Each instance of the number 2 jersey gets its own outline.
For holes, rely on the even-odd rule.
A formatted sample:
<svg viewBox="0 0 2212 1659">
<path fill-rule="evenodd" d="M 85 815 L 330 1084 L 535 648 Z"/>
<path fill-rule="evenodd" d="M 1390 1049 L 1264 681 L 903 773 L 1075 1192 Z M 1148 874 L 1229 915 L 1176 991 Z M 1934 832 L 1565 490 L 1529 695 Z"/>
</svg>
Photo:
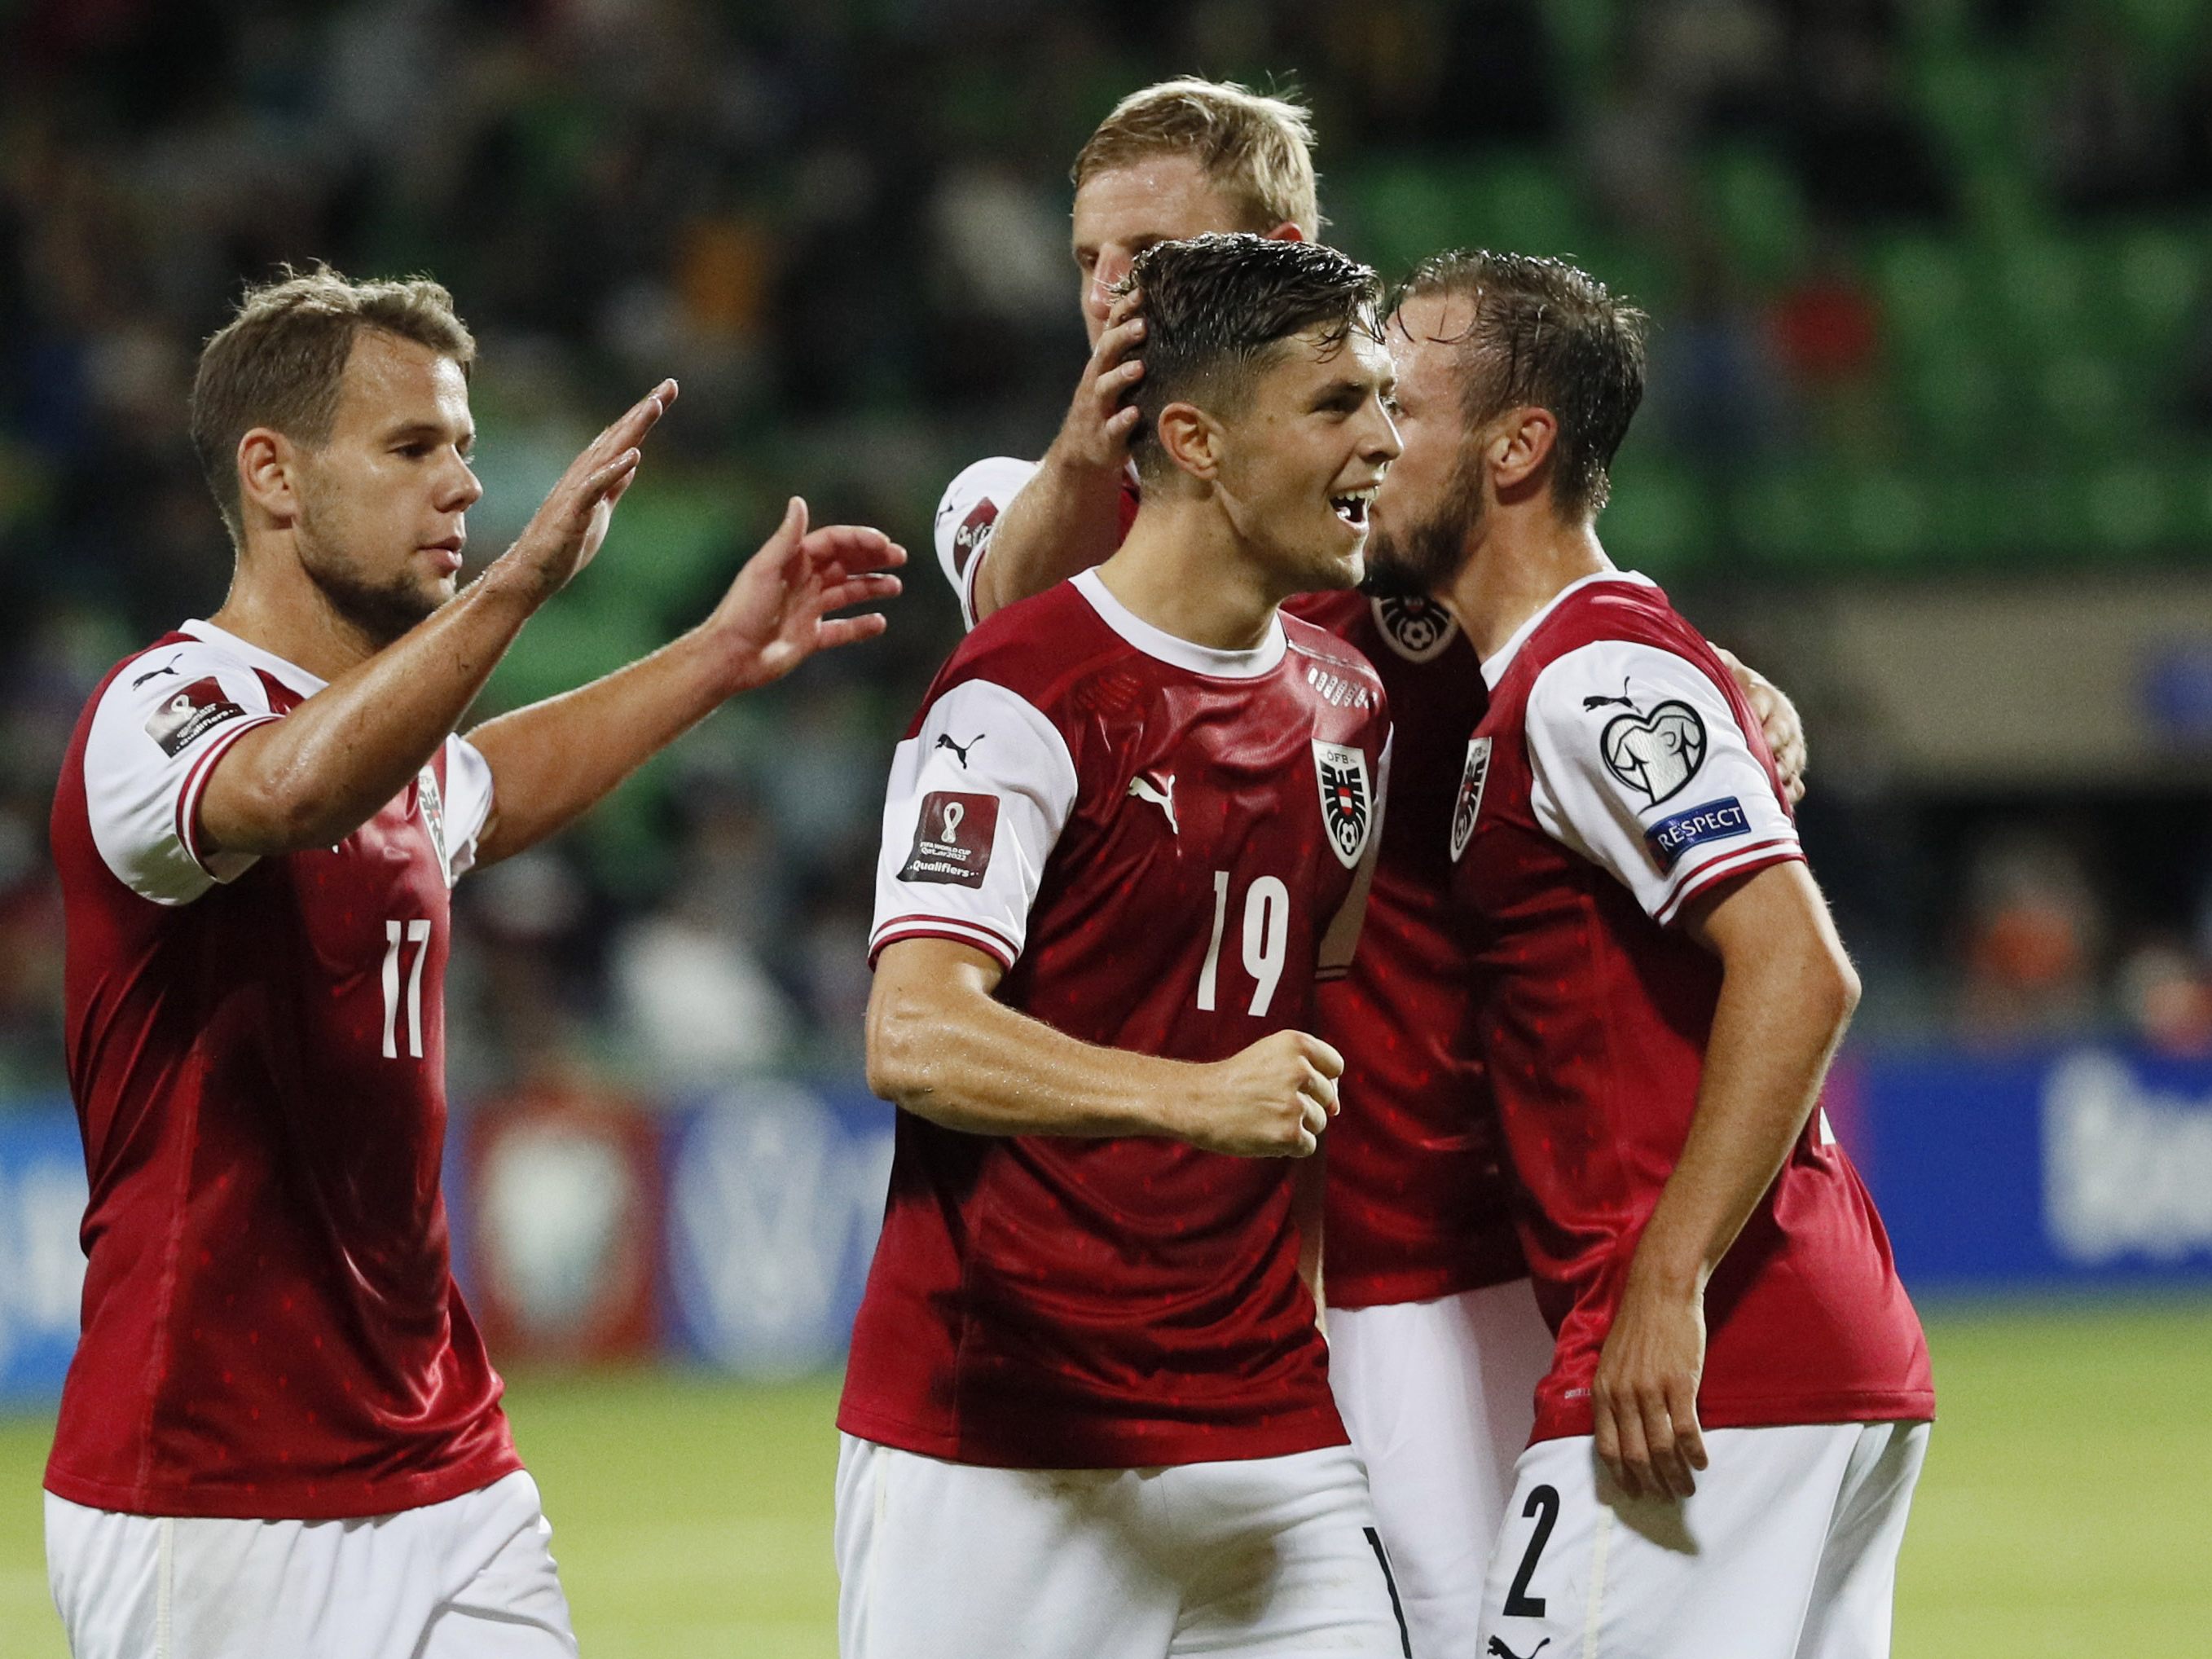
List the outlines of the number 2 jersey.
<svg viewBox="0 0 2212 1659">
<path fill-rule="evenodd" d="M 1324 1293 L 1331 1307 L 1354 1308 L 1429 1299 L 1527 1277 L 1510 1213 L 1509 1183 L 1474 1031 L 1473 976 L 1466 939 L 1452 913 L 1446 842 L 1467 734 L 1486 707 L 1486 690 L 1476 655 L 1447 611 L 1431 602 L 1328 592 L 1294 596 L 1284 611 L 1333 633 L 1368 658 L 1385 686 L 1394 721 L 1394 781 L 1362 944 L 1348 974 L 1323 988 L 1314 1030 L 1346 1055 L 1341 1114 L 1328 1130 Z M 1000 513 L 1036 471 L 1030 461 L 996 457 L 966 468 L 947 489 L 938 514 L 935 541 L 941 567 L 972 626 L 975 578 L 988 556 Z M 1125 533 L 1138 505 L 1133 483 L 1120 498 L 1120 529 Z"/>
<path fill-rule="evenodd" d="M 872 951 L 921 937 L 967 944 L 1003 966 L 999 1000 L 1069 1036 L 1093 1044 L 1201 1063 L 1224 1059 L 1273 1032 L 1310 1026 L 1316 976 L 1342 969 L 1356 944 L 1381 817 L 1389 726 L 1382 685 L 1364 658 L 1323 631 L 1285 617 L 1255 651 L 1211 651 L 1158 631 L 1123 608 L 1095 571 L 994 614 L 969 636 L 940 673 L 896 757 L 886 805 Z M 856 1437 L 953 1462 L 1012 1467 L 1127 1468 L 1286 1455 L 1344 1443 L 1312 1303 L 1299 1277 L 1292 1160 L 1232 1158 L 1166 1139 L 964 1134 L 901 1110 L 886 1216 L 854 1331 L 839 1426 Z"/>
<path fill-rule="evenodd" d="M 500 1406 L 501 1384 L 451 1278 L 440 1174 L 445 1123 L 443 1001 L 452 880 L 470 864 L 492 799 L 489 768 L 466 742 L 452 738 L 404 793 L 338 845 L 258 860 L 202 847 L 198 808 L 216 762 L 246 732 L 284 717 L 322 684 L 297 667 L 206 623 L 192 623 L 115 668 L 81 719 L 61 771 L 51 833 L 67 915 L 66 1056 L 90 1175 L 82 1335 L 64 1393 L 46 1489 L 88 1507 L 161 1516 L 320 1519 L 384 1514 L 455 1498 L 520 1468 Z"/>
<path fill-rule="evenodd" d="M 1802 854 L 1758 723 L 1719 659 L 1646 578 L 1611 573 L 1573 583 L 1483 665 L 1492 699 L 1465 751 L 1449 851 L 1485 984 L 1479 1020 L 1512 1165 L 1527 1191 L 1522 1233 L 1541 1308 L 1558 1336 L 1553 1368 L 1538 1389 L 1535 1440 L 1592 1433 L 1591 1382 L 1641 1232 L 1680 1157 L 1696 1105 L 1721 982 L 1719 961 L 1674 925 L 1695 896 Z M 1706 1289 L 1707 1356 L 1699 1395 L 1700 1421 L 1708 1428 L 1926 1419 L 1935 1402 L 1921 1327 L 1895 1272 L 1885 1231 L 1856 1171 L 1818 1109 Z"/>
</svg>

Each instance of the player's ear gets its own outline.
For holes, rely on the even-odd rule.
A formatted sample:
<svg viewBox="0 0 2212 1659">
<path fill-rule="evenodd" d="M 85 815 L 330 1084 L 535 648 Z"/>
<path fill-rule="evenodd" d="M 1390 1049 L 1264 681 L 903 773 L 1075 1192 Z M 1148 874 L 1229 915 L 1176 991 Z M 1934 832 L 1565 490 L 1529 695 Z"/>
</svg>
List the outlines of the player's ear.
<svg viewBox="0 0 2212 1659">
<path fill-rule="evenodd" d="M 240 440 L 237 458 L 241 508 L 249 523 L 256 513 L 287 525 L 298 514 L 295 475 L 297 453 L 289 438 L 270 428 L 258 427 L 251 429 Z"/>
<path fill-rule="evenodd" d="M 1193 404 L 1178 402 L 1167 405 L 1158 416 L 1154 427 L 1162 448 L 1176 466 L 1193 476 L 1210 482 L 1218 475 L 1222 453 L 1223 429 L 1210 416 Z"/>
<path fill-rule="evenodd" d="M 1488 448 L 1494 478 L 1501 497 L 1529 483 L 1540 472 L 1554 451 L 1559 425 L 1552 412 L 1536 405 L 1516 409 L 1498 425 Z"/>
<path fill-rule="evenodd" d="M 1293 221 L 1285 220 L 1264 233 L 1266 240 L 1276 240 L 1294 242 L 1301 242 L 1309 240 L 1301 227 Z"/>
</svg>

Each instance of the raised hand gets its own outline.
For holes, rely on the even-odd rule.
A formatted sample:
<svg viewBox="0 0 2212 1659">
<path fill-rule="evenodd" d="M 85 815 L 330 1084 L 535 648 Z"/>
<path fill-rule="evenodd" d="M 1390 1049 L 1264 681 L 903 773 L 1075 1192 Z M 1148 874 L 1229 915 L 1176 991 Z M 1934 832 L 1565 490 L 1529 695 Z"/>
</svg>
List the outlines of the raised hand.
<svg viewBox="0 0 2212 1659">
<path fill-rule="evenodd" d="M 880 635 L 888 624 L 880 612 L 840 617 L 827 614 L 853 605 L 896 596 L 901 590 L 900 579 L 889 573 L 905 562 L 907 552 L 877 529 L 841 525 L 809 532 L 806 504 L 794 495 L 776 532 L 745 564 L 704 627 L 728 675 L 727 696 L 779 679 L 817 651 L 848 645 Z"/>
<path fill-rule="evenodd" d="M 1269 1035 L 1236 1054 L 1204 1067 L 1205 1082 L 1182 1106 L 1170 1130 L 1176 1137 L 1206 1150 L 1241 1156 L 1304 1158 L 1315 1152 L 1329 1119 L 1340 1110 L 1337 1082 L 1345 1066 L 1341 1054 L 1328 1044 L 1302 1031 L 1286 1030 Z"/>
<path fill-rule="evenodd" d="M 632 482 L 641 459 L 641 443 L 678 395 L 675 380 L 665 380 L 606 428 L 575 458 L 514 543 L 487 572 L 487 576 L 522 582 L 529 586 L 534 600 L 541 602 L 560 590 L 592 560 L 604 541 L 615 506 Z"/>
<path fill-rule="evenodd" d="M 1085 368 L 1061 428 L 1051 447 L 1052 458 L 1069 466 L 1117 474 L 1127 459 L 1129 441 L 1137 423 L 1139 410 L 1126 400 L 1145 372 L 1139 354 L 1146 331 L 1139 294 L 1133 292 L 1117 300 Z"/>
</svg>

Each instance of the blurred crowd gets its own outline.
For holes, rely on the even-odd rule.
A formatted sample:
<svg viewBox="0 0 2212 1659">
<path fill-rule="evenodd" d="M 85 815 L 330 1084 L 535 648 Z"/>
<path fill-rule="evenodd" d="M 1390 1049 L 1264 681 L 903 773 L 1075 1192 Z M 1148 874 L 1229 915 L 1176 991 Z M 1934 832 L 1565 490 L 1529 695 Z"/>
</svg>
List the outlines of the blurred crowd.
<svg viewBox="0 0 2212 1659">
<path fill-rule="evenodd" d="M 928 559 L 935 492 L 969 459 L 1042 447 L 1083 356 L 1066 246 L 1066 160 L 1121 94 L 1176 71 L 1297 81 L 1316 107 L 1325 206 L 1357 252 L 1395 246 L 1351 191 L 1393 165 L 1540 157 L 1661 316 L 1644 460 L 1697 470 L 1788 441 L 1843 453 L 1883 441 L 1876 382 L 1893 323 L 1863 252 L 1873 234 L 1951 234 L 2033 201 L 2066 216 L 2203 216 L 2212 201 L 2212 40 L 2181 0 L 2115 7 L 2051 0 L 1282 0 L 1057 7 L 1039 0 L 830 1 L 801 8 L 688 0 L 27 0 L 0 18 L 0 1100 L 58 1082 L 59 924 L 42 840 L 58 753 L 90 686 L 119 654 L 222 600 L 229 552 L 184 436 L 192 356 L 246 279 L 319 258 L 356 275 L 428 270 L 453 289 L 483 348 L 474 392 L 488 500 L 471 517 L 471 559 L 498 549 L 599 422 L 667 371 L 684 387 L 601 563 L 530 631 L 490 696 L 509 705 L 612 666 L 696 618 L 798 489 L 817 517 L 882 523 L 919 562 L 890 637 L 716 718 L 574 837 L 465 883 L 451 1009 L 456 1085 L 469 1090 L 568 1071 L 683 1088 L 761 1068 L 857 1067 L 879 784 L 892 740 L 957 624 Z M 1873 813 L 1922 873 L 1913 908 L 1875 859 L 1836 856 L 1847 928 L 1915 991 L 1893 1014 L 2008 1038 L 2128 1024 L 2171 1047 L 2212 1048 L 2212 927 L 2203 898 L 2212 824 L 2166 848 L 2155 878 L 2099 863 L 2103 807 L 2036 804 L 1972 823 L 1863 801 L 1827 819 L 1816 792 L 1808 833 L 1841 844 Z M 2199 319 L 2161 396 L 2212 426 L 2212 329 Z M 1990 96 L 2030 99 L 2033 145 L 1978 147 L 1967 131 Z M 2011 67 L 1931 98 L 1946 64 Z"/>
</svg>

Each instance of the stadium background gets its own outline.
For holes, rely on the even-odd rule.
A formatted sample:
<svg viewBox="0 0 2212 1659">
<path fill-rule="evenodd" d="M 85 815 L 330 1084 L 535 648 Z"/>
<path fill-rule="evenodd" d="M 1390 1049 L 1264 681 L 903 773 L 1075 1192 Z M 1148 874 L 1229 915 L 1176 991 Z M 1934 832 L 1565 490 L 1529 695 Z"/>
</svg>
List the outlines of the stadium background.
<svg viewBox="0 0 2212 1659">
<path fill-rule="evenodd" d="M 1042 447 L 1083 356 L 1066 243 L 1066 160 L 1121 94 L 1183 70 L 1303 88 L 1316 109 L 1329 234 L 1389 273 L 1455 242 L 1574 254 L 1654 315 L 1652 392 L 1620 463 L 1604 540 L 1799 699 L 1814 740 L 1805 834 L 1869 988 L 1831 1110 L 1875 1181 L 1931 1328 L 1945 1411 L 1901 1570 L 1899 1655 L 2203 1654 L 2212 1614 L 2212 9 L 2192 0 L 1389 0 L 1057 6 L 1021 0 L 859 0 L 785 8 L 678 0 L 379 0 L 343 6 L 173 0 L 0 0 L 0 1655 L 59 1654 L 40 1559 L 36 1482 L 74 1323 L 82 1175 L 59 1070 L 59 922 L 42 842 L 58 754 L 90 684 L 133 643 L 219 603 L 228 555 L 184 440 L 191 355 L 246 277 L 319 257 L 356 275 L 431 270 L 479 332 L 480 553 L 501 547 L 583 438 L 663 372 L 685 389 L 599 563 L 525 634 L 489 699 L 505 707 L 617 665 L 696 617 L 795 489 L 826 519 L 880 522 L 918 559 L 890 636 L 720 714 L 567 841 L 463 884 L 452 998 L 457 1229 L 548 1506 L 587 1653 L 829 1654 L 831 1368 L 881 1197 L 886 1113 L 856 1086 L 876 802 L 890 744 L 958 624 L 928 556 L 935 494 L 968 459 Z"/>
</svg>

